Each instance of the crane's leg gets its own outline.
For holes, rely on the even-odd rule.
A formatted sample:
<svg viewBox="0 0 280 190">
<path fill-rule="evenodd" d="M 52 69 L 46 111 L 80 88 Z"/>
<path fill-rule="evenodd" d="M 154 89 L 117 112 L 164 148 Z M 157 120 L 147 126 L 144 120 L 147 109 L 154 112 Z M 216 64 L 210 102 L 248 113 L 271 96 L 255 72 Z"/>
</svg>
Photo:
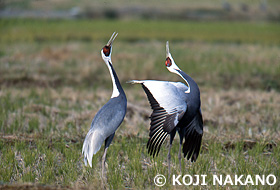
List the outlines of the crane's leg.
<svg viewBox="0 0 280 190">
<path fill-rule="evenodd" d="M 105 179 L 106 178 L 104 174 L 105 174 L 105 168 L 106 156 L 108 147 L 105 147 L 104 153 L 102 157 L 102 179 Z"/>
<path fill-rule="evenodd" d="M 170 178 L 170 163 L 171 157 L 170 153 L 172 145 L 170 142 L 169 146 L 168 157 L 168 178 Z"/>
<path fill-rule="evenodd" d="M 105 167 L 106 158 L 107 150 L 112 141 L 115 134 L 114 132 L 113 134 L 108 137 L 105 141 L 105 146 L 104 153 L 102 157 L 102 179 L 105 179 L 107 182 L 106 178 L 107 180 L 107 177 L 105 173 L 106 168 Z"/>
<path fill-rule="evenodd" d="M 175 136 L 176 132 L 176 130 L 175 130 L 171 132 L 170 135 L 170 141 L 168 155 L 168 177 L 170 180 L 170 175 L 171 171 L 170 167 L 171 153 L 170 155 L 173 140 Z"/>
<path fill-rule="evenodd" d="M 182 170 L 181 161 L 181 153 L 182 149 L 181 151 L 182 147 L 181 149 L 182 145 L 183 138 L 180 137 L 179 150 L 178 155 L 180 170 L 180 175 Z"/>
</svg>

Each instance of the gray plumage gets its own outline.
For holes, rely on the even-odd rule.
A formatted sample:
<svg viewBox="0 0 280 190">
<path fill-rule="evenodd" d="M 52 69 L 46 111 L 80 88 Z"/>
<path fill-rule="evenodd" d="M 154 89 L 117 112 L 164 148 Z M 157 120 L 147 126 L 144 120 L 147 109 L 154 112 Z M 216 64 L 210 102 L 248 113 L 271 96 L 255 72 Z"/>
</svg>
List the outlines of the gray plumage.
<svg viewBox="0 0 280 190">
<path fill-rule="evenodd" d="M 126 113 L 126 97 L 122 95 L 118 97 L 110 99 L 98 112 L 95 116 L 91 124 L 91 127 L 86 137 L 83 145 L 84 161 L 87 166 L 87 159 L 90 166 L 91 168 L 92 166 L 92 160 L 93 154 L 97 153 L 101 147 L 104 141 L 106 140 L 109 142 L 105 142 L 105 148 L 109 146 L 117 129 L 122 122 Z M 112 139 L 108 138 L 112 136 Z"/>
</svg>

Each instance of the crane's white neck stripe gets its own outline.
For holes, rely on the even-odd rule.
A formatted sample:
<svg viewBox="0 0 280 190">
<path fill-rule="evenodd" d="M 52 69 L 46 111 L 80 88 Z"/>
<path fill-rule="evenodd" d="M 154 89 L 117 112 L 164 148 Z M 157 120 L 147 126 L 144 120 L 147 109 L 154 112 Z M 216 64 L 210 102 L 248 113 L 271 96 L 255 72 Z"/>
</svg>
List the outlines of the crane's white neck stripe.
<svg viewBox="0 0 280 190">
<path fill-rule="evenodd" d="M 111 65 L 111 63 L 108 59 L 108 63 L 107 61 L 106 63 L 109 69 L 112 80 L 113 86 L 113 90 L 111 98 L 117 97 L 121 94 L 120 93 L 118 89 L 116 84 L 115 77 L 114 77 Z"/>
</svg>

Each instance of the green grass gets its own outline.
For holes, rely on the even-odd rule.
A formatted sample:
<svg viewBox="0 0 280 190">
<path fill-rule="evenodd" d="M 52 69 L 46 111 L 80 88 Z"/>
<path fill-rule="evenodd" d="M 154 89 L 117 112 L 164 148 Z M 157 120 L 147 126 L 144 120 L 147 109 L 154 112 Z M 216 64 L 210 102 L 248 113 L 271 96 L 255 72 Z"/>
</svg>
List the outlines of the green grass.
<svg viewBox="0 0 280 190">
<path fill-rule="evenodd" d="M 149 115 L 151 111 L 145 95 L 141 86 L 127 84 L 124 82 L 133 79 L 148 79 L 180 81 L 179 77 L 168 72 L 164 66 L 165 54 L 165 41 L 169 40 L 171 53 L 178 66 L 195 79 L 201 89 L 202 110 L 204 121 L 204 133 L 201 153 L 196 163 L 191 163 L 184 159 L 182 174 L 199 175 L 207 175 L 206 180 L 207 186 L 190 186 L 199 189 L 241 189 L 237 186 L 213 187 L 212 175 L 275 175 L 278 180 L 276 186 L 244 186 L 243 189 L 278 189 L 280 172 L 279 137 L 280 83 L 279 54 L 280 50 L 278 37 L 279 27 L 276 23 L 226 22 L 205 22 L 138 21 L 78 20 L 74 21 L 52 20 L 15 20 L 1 19 L 0 24 L 0 171 L 0 185 L 19 188 L 27 184 L 37 187 L 51 186 L 58 189 L 61 187 L 77 189 L 96 189 L 102 187 L 101 172 L 101 159 L 103 147 L 93 158 L 93 168 L 87 167 L 83 164 L 82 145 L 94 115 L 110 98 L 112 86 L 107 69 L 100 56 L 100 51 L 114 30 L 120 33 L 114 44 L 112 58 L 114 67 L 126 92 L 129 104 L 127 115 L 123 123 L 117 131 L 107 156 L 107 171 L 108 182 L 105 186 L 110 189 L 155 189 L 154 178 L 159 173 L 168 176 L 167 163 L 168 145 L 164 144 L 157 158 L 153 158 L 148 155 L 146 148 L 149 130 Z M 179 175 L 178 150 L 178 137 L 176 137 L 172 149 L 171 174 Z M 185 189 L 185 186 L 173 186 L 169 180 L 163 189 Z"/>
<path fill-rule="evenodd" d="M 280 44 L 279 36 L 280 32 L 280 27 L 277 23 L 237 22 L 197 22 L 175 21 L 159 21 L 137 20 L 126 21 L 120 20 L 42 20 L 0 19 L 0 42 L 27 41 L 37 42 L 48 41 L 61 41 L 78 40 L 87 42 L 97 40 L 107 40 L 108 36 L 111 35 L 112 31 L 116 31 L 120 34 L 118 38 L 120 40 L 134 41 L 137 40 L 165 40 L 180 41 L 184 40 L 195 41 L 220 42 L 249 43 L 276 44 Z"/>
</svg>

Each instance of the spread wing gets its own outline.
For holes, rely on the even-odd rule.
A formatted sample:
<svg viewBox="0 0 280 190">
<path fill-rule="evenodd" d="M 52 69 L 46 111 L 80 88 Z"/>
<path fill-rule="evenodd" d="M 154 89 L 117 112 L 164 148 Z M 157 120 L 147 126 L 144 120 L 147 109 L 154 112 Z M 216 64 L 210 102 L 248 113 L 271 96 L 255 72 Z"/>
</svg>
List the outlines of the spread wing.
<svg viewBox="0 0 280 190">
<path fill-rule="evenodd" d="M 157 155 L 163 142 L 164 142 L 168 135 L 176 126 L 185 113 L 187 109 L 187 105 L 184 92 L 188 90 L 187 86 L 180 82 L 156 81 L 151 80 L 137 81 L 134 80 L 130 83 L 141 83 L 150 103 L 151 107 L 153 111 L 151 115 L 150 132 L 149 134 L 150 138 L 147 145 L 148 150 L 149 154 L 154 156 Z"/>
</svg>

